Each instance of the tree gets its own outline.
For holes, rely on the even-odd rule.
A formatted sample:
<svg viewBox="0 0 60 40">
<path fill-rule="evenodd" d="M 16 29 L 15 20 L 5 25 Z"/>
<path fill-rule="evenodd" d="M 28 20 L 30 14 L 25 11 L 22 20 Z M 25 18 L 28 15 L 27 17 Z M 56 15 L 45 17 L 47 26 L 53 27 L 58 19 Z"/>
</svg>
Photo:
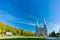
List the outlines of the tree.
<svg viewBox="0 0 60 40">
<path fill-rule="evenodd" d="M 55 31 L 54 31 L 50 33 L 49 36 L 52 37 L 56 37 Z"/>
<path fill-rule="evenodd" d="M 56 37 L 60 37 L 60 33 L 56 33 Z"/>
<path fill-rule="evenodd" d="M 23 30 L 21 30 L 21 35 L 23 35 Z"/>
</svg>

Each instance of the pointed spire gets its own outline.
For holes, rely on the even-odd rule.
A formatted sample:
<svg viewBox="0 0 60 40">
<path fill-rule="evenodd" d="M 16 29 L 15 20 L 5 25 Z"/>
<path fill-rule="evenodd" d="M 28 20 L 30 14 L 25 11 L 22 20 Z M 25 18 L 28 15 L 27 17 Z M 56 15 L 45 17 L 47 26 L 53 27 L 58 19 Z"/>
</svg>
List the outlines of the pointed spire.
<svg viewBox="0 0 60 40">
<path fill-rule="evenodd" d="M 36 36 L 38 36 L 38 21 L 36 21 Z"/>
<path fill-rule="evenodd" d="M 37 20 L 36 25 L 38 28 L 38 22 Z"/>
<path fill-rule="evenodd" d="M 44 23 L 46 26 L 46 21 L 44 17 Z"/>
<path fill-rule="evenodd" d="M 44 17 L 44 28 L 46 28 L 46 21 Z"/>
<path fill-rule="evenodd" d="M 44 17 L 44 24 L 45 34 L 47 37 L 47 32 L 46 21 Z"/>
</svg>

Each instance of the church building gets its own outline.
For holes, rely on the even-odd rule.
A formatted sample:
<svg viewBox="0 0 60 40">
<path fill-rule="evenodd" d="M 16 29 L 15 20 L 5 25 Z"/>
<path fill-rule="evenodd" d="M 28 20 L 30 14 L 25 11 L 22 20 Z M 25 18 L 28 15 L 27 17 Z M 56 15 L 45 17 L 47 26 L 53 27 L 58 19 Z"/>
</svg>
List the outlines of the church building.
<svg viewBox="0 0 60 40">
<path fill-rule="evenodd" d="M 47 36 L 47 31 L 46 22 L 44 18 L 44 25 L 43 26 L 45 27 L 38 27 L 38 20 L 36 23 L 36 31 L 35 35 L 38 36 L 41 34 L 45 34 L 43 35 Z"/>
</svg>

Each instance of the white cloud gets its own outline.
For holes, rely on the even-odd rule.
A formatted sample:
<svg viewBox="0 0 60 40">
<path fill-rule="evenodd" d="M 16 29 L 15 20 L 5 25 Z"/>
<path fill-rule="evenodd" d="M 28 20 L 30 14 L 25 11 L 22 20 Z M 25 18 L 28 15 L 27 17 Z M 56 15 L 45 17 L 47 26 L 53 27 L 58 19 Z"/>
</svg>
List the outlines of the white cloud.
<svg viewBox="0 0 60 40">
<path fill-rule="evenodd" d="M 36 25 L 35 23 L 23 22 L 17 21 L 13 21 L 17 23 L 25 24 L 33 26 L 37 26 Z"/>
<path fill-rule="evenodd" d="M 25 21 L 23 22 L 19 21 L 21 20 L 19 19 L 14 16 L 13 16 L 7 12 L 3 10 L 0 10 L 0 19 L 4 20 L 5 21 L 10 21 L 18 23 L 25 24 L 33 26 L 37 26 L 35 25 L 37 24 L 29 22 L 26 20 L 26 23 Z"/>
<path fill-rule="evenodd" d="M 59 32 L 60 26 L 60 24 L 56 24 L 50 23 L 46 26 L 48 27 L 48 32 L 53 32 L 51 31 Z"/>
<path fill-rule="evenodd" d="M 55 27 L 52 28 L 57 32 L 59 32 L 60 26 L 60 24 L 57 24 L 56 26 L 55 24 Z"/>
<path fill-rule="evenodd" d="M 13 16 L 7 12 L 2 10 L 0 10 L 0 19 L 9 20 L 7 21 L 16 20 L 18 19 L 14 16 Z"/>
</svg>

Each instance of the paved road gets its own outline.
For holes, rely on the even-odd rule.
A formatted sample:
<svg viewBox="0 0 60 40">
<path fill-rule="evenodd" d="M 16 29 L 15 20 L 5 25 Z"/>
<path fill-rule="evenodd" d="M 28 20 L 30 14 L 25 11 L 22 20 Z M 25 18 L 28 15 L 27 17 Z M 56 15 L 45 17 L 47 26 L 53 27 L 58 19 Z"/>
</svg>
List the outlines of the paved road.
<svg viewBox="0 0 60 40">
<path fill-rule="evenodd" d="M 46 40 L 59 40 L 59 39 L 52 37 L 46 37 Z"/>
</svg>

